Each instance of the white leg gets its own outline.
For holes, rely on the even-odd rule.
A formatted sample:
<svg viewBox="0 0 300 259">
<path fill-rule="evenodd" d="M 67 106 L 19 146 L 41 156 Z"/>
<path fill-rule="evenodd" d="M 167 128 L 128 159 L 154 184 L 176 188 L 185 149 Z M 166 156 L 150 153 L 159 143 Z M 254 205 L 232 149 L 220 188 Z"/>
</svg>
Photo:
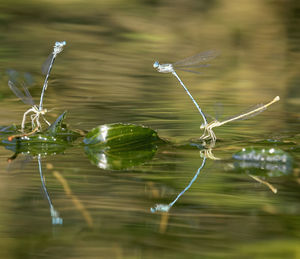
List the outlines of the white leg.
<svg viewBox="0 0 300 259">
<path fill-rule="evenodd" d="M 27 114 L 31 112 L 34 112 L 34 110 L 35 109 L 31 108 L 29 109 L 24 113 L 22 122 L 21 127 L 21 131 L 24 132 L 25 123 Z"/>
<path fill-rule="evenodd" d="M 41 129 L 41 125 L 39 121 L 39 117 L 40 115 L 41 114 L 37 113 L 36 117 L 35 120 L 36 118 L 36 123 L 38 128 Z"/>
<path fill-rule="evenodd" d="M 210 129 L 210 135 L 213 143 L 215 143 L 217 138 L 216 137 L 216 136 L 212 129 Z"/>
<path fill-rule="evenodd" d="M 32 128 L 33 130 L 35 128 L 35 124 L 34 121 L 36 117 L 36 114 L 32 114 L 31 116 Z"/>
<path fill-rule="evenodd" d="M 204 140 L 207 139 L 211 136 L 210 133 L 210 129 L 211 131 L 210 127 L 206 127 L 203 134 L 203 135 L 199 138 Z"/>
<path fill-rule="evenodd" d="M 203 133 L 201 137 L 199 138 L 201 139 L 205 139 L 206 138 L 207 130 L 206 128 L 205 128 Z"/>
<path fill-rule="evenodd" d="M 39 115 L 36 113 L 34 117 L 32 119 L 32 130 L 34 130 L 37 126 L 39 129 L 40 125 L 40 122 L 39 124 L 38 117 Z"/>
</svg>

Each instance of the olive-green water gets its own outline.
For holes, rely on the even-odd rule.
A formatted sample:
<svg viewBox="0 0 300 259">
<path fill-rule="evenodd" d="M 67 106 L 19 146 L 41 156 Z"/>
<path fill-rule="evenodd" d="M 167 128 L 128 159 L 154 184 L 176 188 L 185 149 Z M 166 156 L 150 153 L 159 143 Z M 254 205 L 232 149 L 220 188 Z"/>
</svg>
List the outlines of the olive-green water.
<svg viewBox="0 0 300 259">
<path fill-rule="evenodd" d="M 50 111 L 47 117 L 52 123 L 58 115 L 67 110 L 67 123 L 74 129 L 89 130 L 98 125 L 117 122 L 144 125 L 156 130 L 161 137 L 169 140 L 173 144 L 158 146 L 157 150 L 145 151 L 135 161 L 131 153 L 121 155 L 124 160 L 128 155 L 127 168 L 118 157 L 101 156 L 98 164 L 92 161 L 82 146 L 78 145 L 53 154 L 41 153 L 40 172 L 37 155 L 21 154 L 9 163 L 8 159 L 15 153 L 0 146 L 0 258 L 300 258 L 300 205 L 299 135 L 300 117 L 300 54 L 300 14 L 298 1 L 224 1 L 157 1 L 153 0 L 133 1 L 118 0 L 108 1 L 33 1 L 2 1 L 0 5 L 0 102 L 1 126 L 21 123 L 23 113 L 29 108 L 16 98 L 8 87 L 6 71 L 10 69 L 31 73 L 36 83 L 29 89 L 37 103 L 44 77 L 41 73 L 41 66 L 50 52 L 55 41 L 66 41 L 67 45 L 55 61 L 45 98 L 45 107 Z M 201 75 L 177 71 L 205 113 L 219 119 L 238 114 L 259 103 L 267 103 L 278 95 L 282 99 L 257 116 L 225 125 L 215 130 L 218 139 L 210 157 L 205 158 L 198 148 L 183 144 L 196 142 L 202 133 L 199 127 L 202 123 L 200 115 L 176 79 L 170 74 L 157 73 L 152 65 L 155 60 L 162 62 L 174 62 L 197 53 L 211 49 L 220 51 L 220 55 L 210 62 L 210 67 L 197 69 Z M 234 159 L 233 154 L 250 146 L 260 150 L 280 149 L 293 159 L 293 163 L 243 163 Z M 158 204 L 172 205 L 167 212 L 154 211 Z M 190 187 L 176 202 L 171 203 L 186 187 Z M 189 185 L 200 166 L 203 166 L 196 179 Z"/>
</svg>

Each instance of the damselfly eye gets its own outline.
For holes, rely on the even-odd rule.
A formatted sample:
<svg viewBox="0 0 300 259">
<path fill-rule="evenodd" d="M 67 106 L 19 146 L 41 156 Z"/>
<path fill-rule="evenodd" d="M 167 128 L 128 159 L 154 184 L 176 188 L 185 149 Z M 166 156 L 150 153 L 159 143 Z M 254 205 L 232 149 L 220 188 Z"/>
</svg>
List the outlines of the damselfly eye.
<svg viewBox="0 0 300 259">
<path fill-rule="evenodd" d="M 154 68 L 157 68 L 159 66 L 159 62 L 157 61 L 155 61 L 153 65 Z"/>
<path fill-rule="evenodd" d="M 57 42 L 55 43 L 55 47 L 62 47 L 66 45 L 66 41 L 61 41 L 63 42 Z"/>
</svg>

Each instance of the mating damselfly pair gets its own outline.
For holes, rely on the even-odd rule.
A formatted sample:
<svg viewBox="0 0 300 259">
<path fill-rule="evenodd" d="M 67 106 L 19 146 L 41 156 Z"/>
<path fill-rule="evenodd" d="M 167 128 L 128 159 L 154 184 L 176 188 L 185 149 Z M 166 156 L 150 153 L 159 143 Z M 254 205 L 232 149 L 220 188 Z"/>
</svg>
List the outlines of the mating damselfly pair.
<svg viewBox="0 0 300 259">
<path fill-rule="evenodd" d="M 160 64 L 157 60 L 152 66 L 157 69 L 158 72 L 165 73 L 172 73 L 180 83 L 195 105 L 202 117 L 203 123 L 200 128 L 204 129 L 204 133 L 200 139 L 212 139 L 213 143 L 216 139 L 213 128 L 235 120 L 242 119 L 252 116 L 262 111 L 275 102 L 279 101 L 279 96 L 275 97 L 272 101 L 265 105 L 261 105 L 257 108 L 251 111 L 220 122 L 215 120 L 210 123 L 208 123 L 205 115 L 198 104 L 193 97 L 174 69 L 189 72 L 200 73 L 192 69 L 200 67 L 205 67 L 209 65 L 206 63 L 213 59 L 218 55 L 218 51 L 210 50 L 174 63 Z M 18 88 L 14 80 L 9 80 L 8 84 L 11 90 L 26 104 L 31 105 L 31 108 L 24 113 L 20 131 L 24 132 L 26 117 L 28 114 L 32 113 L 31 118 L 32 132 L 41 130 L 42 128 L 40 121 L 40 117 L 49 125 L 51 124 L 46 120 L 45 115 L 48 111 L 43 108 L 43 100 L 46 89 L 47 89 L 48 81 L 53 64 L 56 57 L 63 49 L 67 42 L 63 41 L 61 42 L 56 42 L 54 46 L 53 50 L 43 66 L 43 73 L 46 75 L 41 94 L 39 106 L 36 105 L 27 87 L 23 84 L 24 93 Z"/>
<path fill-rule="evenodd" d="M 200 67 L 204 67 L 208 66 L 207 62 L 208 62 L 215 58 L 218 54 L 218 52 L 214 50 L 210 50 L 202 53 L 199 53 L 195 55 L 176 62 L 172 63 L 161 64 L 157 61 L 154 62 L 153 66 L 158 72 L 163 73 L 172 73 L 176 78 L 182 86 L 193 102 L 201 115 L 203 120 L 203 124 L 199 127 L 204 130 L 204 134 L 199 138 L 204 140 L 211 139 L 213 146 L 217 138 L 212 128 L 221 126 L 225 124 L 236 120 L 245 119 L 255 115 L 263 111 L 269 106 L 274 103 L 280 100 L 279 96 L 277 96 L 270 102 L 266 104 L 261 104 L 257 107 L 249 112 L 243 113 L 238 115 L 222 121 L 214 120 L 212 122 L 208 123 L 205 115 L 198 104 L 193 97 L 178 75 L 175 70 L 181 70 L 186 72 L 199 73 L 198 71 L 190 70 Z"/>
<path fill-rule="evenodd" d="M 56 57 L 63 49 L 67 42 L 63 41 L 61 42 L 56 42 L 51 53 L 45 62 L 42 68 L 42 72 L 46 75 L 42 89 L 39 105 L 36 105 L 27 87 L 24 82 L 20 83 L 15 79 L 11 73 L 10 78 L 8 82 L 9 87 L 15 94 L 18 97 L 26 104 L 31 105 L 31 107 L 24 113 L 23 118 L 21 125 L 21 131 L 24 132 L 26 119 L 27 115 L 31 113 L 31 117 L 32 131 L 38 131 L 42 129 L 42 124 L 41 126 L 40 117 L 44 120 L 49 127 L 50 124 L 45 117 L 45 114 L 49 111 L 43 108 L 43 100 L 46 88 L 47 90 L 48 81 L 53 64 Z M 21 84 L 24 91 L 24 93 L 17 87 Z"/>
</svg>

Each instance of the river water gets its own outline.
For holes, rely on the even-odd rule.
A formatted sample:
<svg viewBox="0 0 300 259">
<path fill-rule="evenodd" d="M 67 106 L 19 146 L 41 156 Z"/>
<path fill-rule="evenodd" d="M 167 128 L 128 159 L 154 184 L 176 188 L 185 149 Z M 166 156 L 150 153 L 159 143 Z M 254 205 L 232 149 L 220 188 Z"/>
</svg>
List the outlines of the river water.
<svg viewBox="0 0 300 259">
<path fill-rule="evenodd" d="M 55 41 L 67 41 L 65 48 L 55 61 L 45 98 L 45 107 L 51 111 L 47 117 L 52 123 L 62 111 L 67 111 L 67 122 L 71 128 L 85 130 L 107 123 L 131 123 L 150 127 L 172 144 L 159 146 L 144 158 L 128 167 L 118 166 L 118 161 L 98 166 L 90 160 L 82 146 L 75 145 L 55 154 L 28 155 L 21 154 L 9 164 L 7 160 L 14 152 L 0 147 L 0 258 L 299 258 L 299 211 L 300 102 L 299 9 L 296 1 L 159 1 L 152 0 L 136 1 L 30 1 L 0 1 L 0 79 L 1 125 L 20 124 L 26 107 L 8 88 L 6 71 L 10 69 L 31 74 L 35 83 L 29 89 L 37 103 L 44 77 L 41 73 L 41 66 L 50 52 Z M 170 74 L 157 73 L 152 65 L 154 61 L 173 62 L 206 50 L 216 50 L 220 53 L 207 67 L 198 69 L 201 75 L 177 71 L 205 113 L 220 120 L 244 111 L 260 103 L 267 103 L 278 95 L 282 99 L 257 116 L 227 124 L 215 130 L 218 139 L 209 156 L 204 156 L 197 147 L 190 147 L 202 135 L 200 115 L 176 79 Z M 294 162 L 268 165 L 254 162 L 246 164 L 234 159 L 233 155 L 244 148 L 279 149 L 289 156 Z M 164 207 L 167 211 L 154 211 Z"/>
</svg>

